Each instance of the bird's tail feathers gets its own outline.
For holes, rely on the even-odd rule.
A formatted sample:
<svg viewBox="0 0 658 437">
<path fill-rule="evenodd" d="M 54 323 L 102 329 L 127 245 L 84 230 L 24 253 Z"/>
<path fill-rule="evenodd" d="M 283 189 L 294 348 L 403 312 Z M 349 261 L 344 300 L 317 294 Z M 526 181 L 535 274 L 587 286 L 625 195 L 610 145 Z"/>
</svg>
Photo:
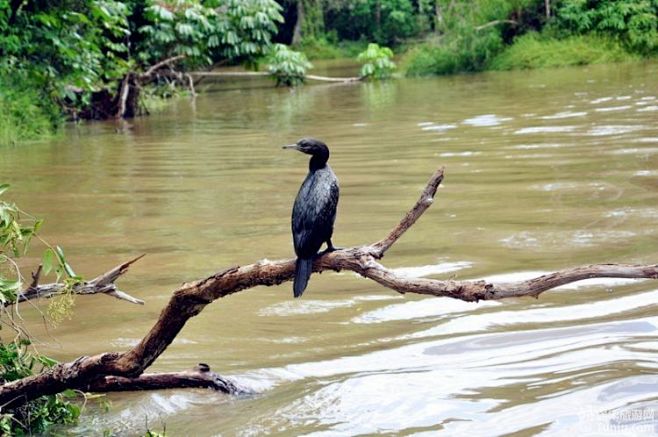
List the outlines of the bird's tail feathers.
<svg viewBox="0 0 658 437">
<path fill-rule="evenodd" d="M 293 285 L 293 290 L 295 298 L 301 297 L 306 287 L 307 287 L 308 281 L 312 272 L 313 259 L 297 258 L 296 263 L 295 275 Z"/>
</svg>

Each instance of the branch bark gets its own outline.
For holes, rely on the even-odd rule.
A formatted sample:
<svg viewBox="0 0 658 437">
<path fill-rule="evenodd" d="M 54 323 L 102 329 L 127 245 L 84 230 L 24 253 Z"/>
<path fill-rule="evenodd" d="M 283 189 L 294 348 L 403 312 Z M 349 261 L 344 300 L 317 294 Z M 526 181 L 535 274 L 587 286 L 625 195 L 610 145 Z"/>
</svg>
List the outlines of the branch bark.
<svg viewBox="0 0 658 437">
<path fill-rule="evenodd" d="M 213 71 L 209 72 L 190 72 L 189 75 L 200 78 L 209 77 L 262 77 L 271 76 L 271 74 L 267 72 L 234 71 L 225 71 L 220 72 Z M 364 77 L 331 77 L 315 75 L 306 75 L 304 79 L 310 80 L 328 82 L 355 82 L 362 81 Z"/>
<path fill-rule="evenodd" d="M 136 298 L 118 289 L 115 283 L 118 278 L 125 273 L 131 265 L 143 257 L 144 255 L 138 257 L 119 265 L 89 281 L 79 283 L 73 286 L 71 292 L 74 294 L 97 294 L 101 293 L 136 304 L 144 305 L 144 301 Z M 29 287 L 19 294 L 17 301 L 18 303 L 40 298 L 50 298 L 63 293 L 66 291 L 66 285 L 62 283 L 52 283 L 39 285 L 38 282 L 42 266 L 41 265 L 33 275 L 33 281 Z M 9 305 L 17 302 L 7 303 Z"/>
<path fill-rule="evenodd" d="M 106 392 L 147 390 L 181 388 L 209 388 L 229 394 L 244 393 L 250 393 L 246 390 L 239 387 L 231 381 L 212 371 L 207 364 L 201 363 L 191 369 L 179 372 L 142 374 L 138 377 L 133 378 L 110 375 L 104 376 L 93 381 L 83 387 L 86 392 Z"/>
<path fill-rule="evenodd" d="M 230 267 L 201 280 L 183 284 L 175 291 L 153 327 L 135 347 L 123 353 L 111 352 L 89 357 L 83 356 L 72 362 L 59 364 L 41 374 L 5 384 L 0 387 L 0 406 L 14 407 L 43 395 L 56 393 L 68 388 L 113 390 L 122 387 L 162 388 L 162 383 L 148 383 L 153 380 L 147 375 L 140 376 L 172 342 L 189 319 L 197 315 L 212 301 L 259 285 L 272 286 L 291 280 L 294 276 L 295 259 L 274 261 L 262 261 L 250 265 Z M 444 173 L 442 167 L 434 173 L 414 206 L 384 239 L 372 244 L 343 249 L 319 255 L 313 265 L 313 272 L 350 270 L 398 292 L 450 297 L 472 302 L 513 297 L 536 296 L 549 289 L 572 282 L 594 277 L 613 277 L 658 279 L 658 264 L 647 265 L 600 264 L 567 269 L 525 281 L 502 283 L 483 281 L 459 281 L 401 277 L 377 262 L 396 241 L 412 226 L 433 203 Z"/>
<path fill-rule="evenodd" d="M 476 27 L 475 28 L 476 31 L 479 31 L 489 27 L 504 23 L 508 24 L 517 25 L 518 23 L 514 20 L 502 19 L 504 20 L 494 20 L 492 21 Z"/>
<path fill-rule="evenodd" d="M 181 55 L 177 55 L 166 59 L 155 64 L 150 67 L 143 73 L 139 77 L 140 80 L 148 79 L 152 75 L 159 69 L 165 66 L 170 65 L 183 59 L 187 56 L 182 54 Z"/>
</svg>

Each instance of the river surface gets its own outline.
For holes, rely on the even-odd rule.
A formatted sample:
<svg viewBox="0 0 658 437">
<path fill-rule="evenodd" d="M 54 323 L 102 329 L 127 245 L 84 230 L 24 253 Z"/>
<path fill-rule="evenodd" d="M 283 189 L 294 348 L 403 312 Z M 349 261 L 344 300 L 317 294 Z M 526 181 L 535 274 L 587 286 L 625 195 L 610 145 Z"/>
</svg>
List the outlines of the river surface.
<svg viewBox="0 0 658 437">
<path fill-rule="evenodd" d="M 293 90 L 276 89 L 267 80 L 206 84 L 194 103 L 182 98 L 158 114 L 125 123 L 92 123 L 68 127 L 64 135 L 53 141 L 0 150 L 0 179 L 13 185 L 12 196 L 24 209 L 46 219 L 43 237 L 64 247 L 76 270 L 89 278 L 138 254 L 147 253 L 119 283 L 123 289 L 147 302 L 140 307 L 104 296 L 77 297 L 72 319 L 45 331 L 38 312 L 24 304 L 21 311 L 41 350 L 61 360 L 132 347 L 147 332 L 177 285 L 234 265 L 293 256 L 289 212 L 307 168 L 307 156 L 279 147 L 306 135 L 321 138 L 331 146 L 331 165 L 340 179 L 341 195 L 333 243 L 342 247 L 370 243 L 384 236 L 407 211 L 436 167 L 446 166 L 446 177 L 433 205 L 382 261 L 404 275 L 465 279 L 483 278 L 519 279 L 570 266 L 604 262 L 657 263 L 658 255 L 658 63 L 521 72 L 511 72 L 347 85 L 310 85 Z M 578 283 L 532 298 L 480 303 L 398 294 L 349 272 L 314 275 L 302 299 L 292 300 L 291 284 L 253 289 L 216 301 L 190 322 L 150 371 L 177 371 L 203 362 L 255 393 L 235 398 L 206 390 L 176 390 L 109 395 L 109 411 L 90 400 L 79 425 L 64 431 L 78 435 L 143 435 L 147 427 L 173 436 L 338 435 L 652 435 L 658 431 L 658 282 L 604 279 Z M 38 261 L 27 257 L 27 268 Z"/>
</svg>

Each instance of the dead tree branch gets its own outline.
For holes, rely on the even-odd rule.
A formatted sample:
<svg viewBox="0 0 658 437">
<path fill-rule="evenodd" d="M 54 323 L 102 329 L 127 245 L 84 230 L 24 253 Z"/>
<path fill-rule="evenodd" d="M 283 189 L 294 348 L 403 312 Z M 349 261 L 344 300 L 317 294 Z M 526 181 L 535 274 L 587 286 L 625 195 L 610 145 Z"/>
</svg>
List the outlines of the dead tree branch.
<svg viewBox="0 0 658 437">
<path fill-rule="evenodd" d="M 222 71 L 220 72 L 214 71 L 208 72 L 190 72 L 189 75 L 197 78 L 214 77 L 264 77 L 273 76 L 268 72 L 234 71 Z M 328 82 L 340 82 L 340 83 L 357 82 L 365 79 L 362 77 L 331 77 L 315 75 L 305 75 L 304 78 L 310 80 Z"/>
<path fill-rule="evenodd" d="M 475 30 L 478 31 L 482 30 L 486 28 L 494 26 L 500 24 L 506 24 L 517 25 L 518 23 L 514 20 L 502 19 L 504 20 L 494 20 L 479 26 L 475 27 Z"/>
<path fill-rule="evenodd" d="M 109 375 L 96 379 L 82 388 L 89 392 L 105 392 L 128 391 L 182 388 L 209 388 L 226 393 L 232 394 L 249 392 L 237 386 L 231 381 L 214 372 L 212 372 L 207 364 L 201 363 L 191 369 L 180 372 L 158 373 L 143 374 L 137 377 L 133 378 Z"/>
<path fill-rule="evenodd" d="M 140 75 L 139 79 L 142 80 L 149 78 L 159 69 L 164 66 L 168 66 L 185 58 L 187 55 L 181 54 L 182 55 L 177 55 L 166 59 L 155 64 L 148 68 L 145 72 Z"/>
<path fill-rule="evenodd" d="M 144 305 L 144 301 L 136 298 L 118 289 L 115 282 L 118 278 L 126 272 L 131 265 L 143 257 L 145 255 L 141 255 L 110 270 L 89 281 L 79 283 L 73 286 L 71 292 L 74 294 L 97 294 L 101 293 L 136 304 Z M 37 270 L 33 275 L 33 280 L 31 285 L 18 296 L 17 302 L 23 302 L 34 299 L 45 298 L 50 298 L 66 292 L 66 285 L 62 283 L 53 283 L 38 285 L 38 280 L 43 266 L 39 266 Z"/>
<path fill-rule="evenodd" d="M 123 353 L 110 352 L 88 357 L 84 356 L 72 362 L 59 364 L 41 374 L 16 381 L 0 386 L 0 405 L 14 407 L 43 395 L 56 393 L 68 388 L 89 389 L 105 387 L 109 390 L 122 386 L 117 381 L 128 383 L 123 377 L 135 381 L 136 387 L 149 378 L 139 376 L 153 363 L 175 338 L 190 318 L 196 316 L 209 304 L 215 300 L 243 290 L 259 286 L 273 286 L 290 280 L 294 277 L 295 259 L 263 261 L 251 265 L 229 267 L 204 279 L 184 284 L 175 291 L 153 327 L 135 347 Z M 450 297 L 472 302 L 513 297 L 536 296 L 549 289 L 568 283 L 594 277 L 613 277 L 658 279 L 658 265 L 630 265 L 608 264 L 593 265 L 564 270 L 525 281 L 502 283 L 482 281 L 459 281 L 401 277 L 378 262 L 389 248 L 408 230 L 433 203 L 436 192 L 443 178 L 443 168 L 434 173 L 415 205 L 384 239 L 370 245 L 347 248 L 318 256 L 313 265 L 313 272 L 350 270 L 398 292 Z M 161 389 L 162 385 L 154 384 L 150 385 Z M 143 387 L 150 386 L 144 382 Z"/>
</svg>

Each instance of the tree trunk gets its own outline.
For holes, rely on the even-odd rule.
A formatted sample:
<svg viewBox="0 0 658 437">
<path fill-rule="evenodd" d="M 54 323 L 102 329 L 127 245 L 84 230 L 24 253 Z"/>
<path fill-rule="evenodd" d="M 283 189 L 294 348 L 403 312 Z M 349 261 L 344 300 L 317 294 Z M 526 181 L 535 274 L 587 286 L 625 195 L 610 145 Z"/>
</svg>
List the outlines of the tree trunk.
<svg viewBox="0 0 658 437">
<path fill-rule="evenodd" d="M 294 28 L 292 41 L 292 45 L 297 45 L 301 43 L 302 37 L 302 27 L 304 20 L 305 15 L 304 11 L 304 7 L 303 0 L 297 0 L 297 17 Z"/>
</svg>

